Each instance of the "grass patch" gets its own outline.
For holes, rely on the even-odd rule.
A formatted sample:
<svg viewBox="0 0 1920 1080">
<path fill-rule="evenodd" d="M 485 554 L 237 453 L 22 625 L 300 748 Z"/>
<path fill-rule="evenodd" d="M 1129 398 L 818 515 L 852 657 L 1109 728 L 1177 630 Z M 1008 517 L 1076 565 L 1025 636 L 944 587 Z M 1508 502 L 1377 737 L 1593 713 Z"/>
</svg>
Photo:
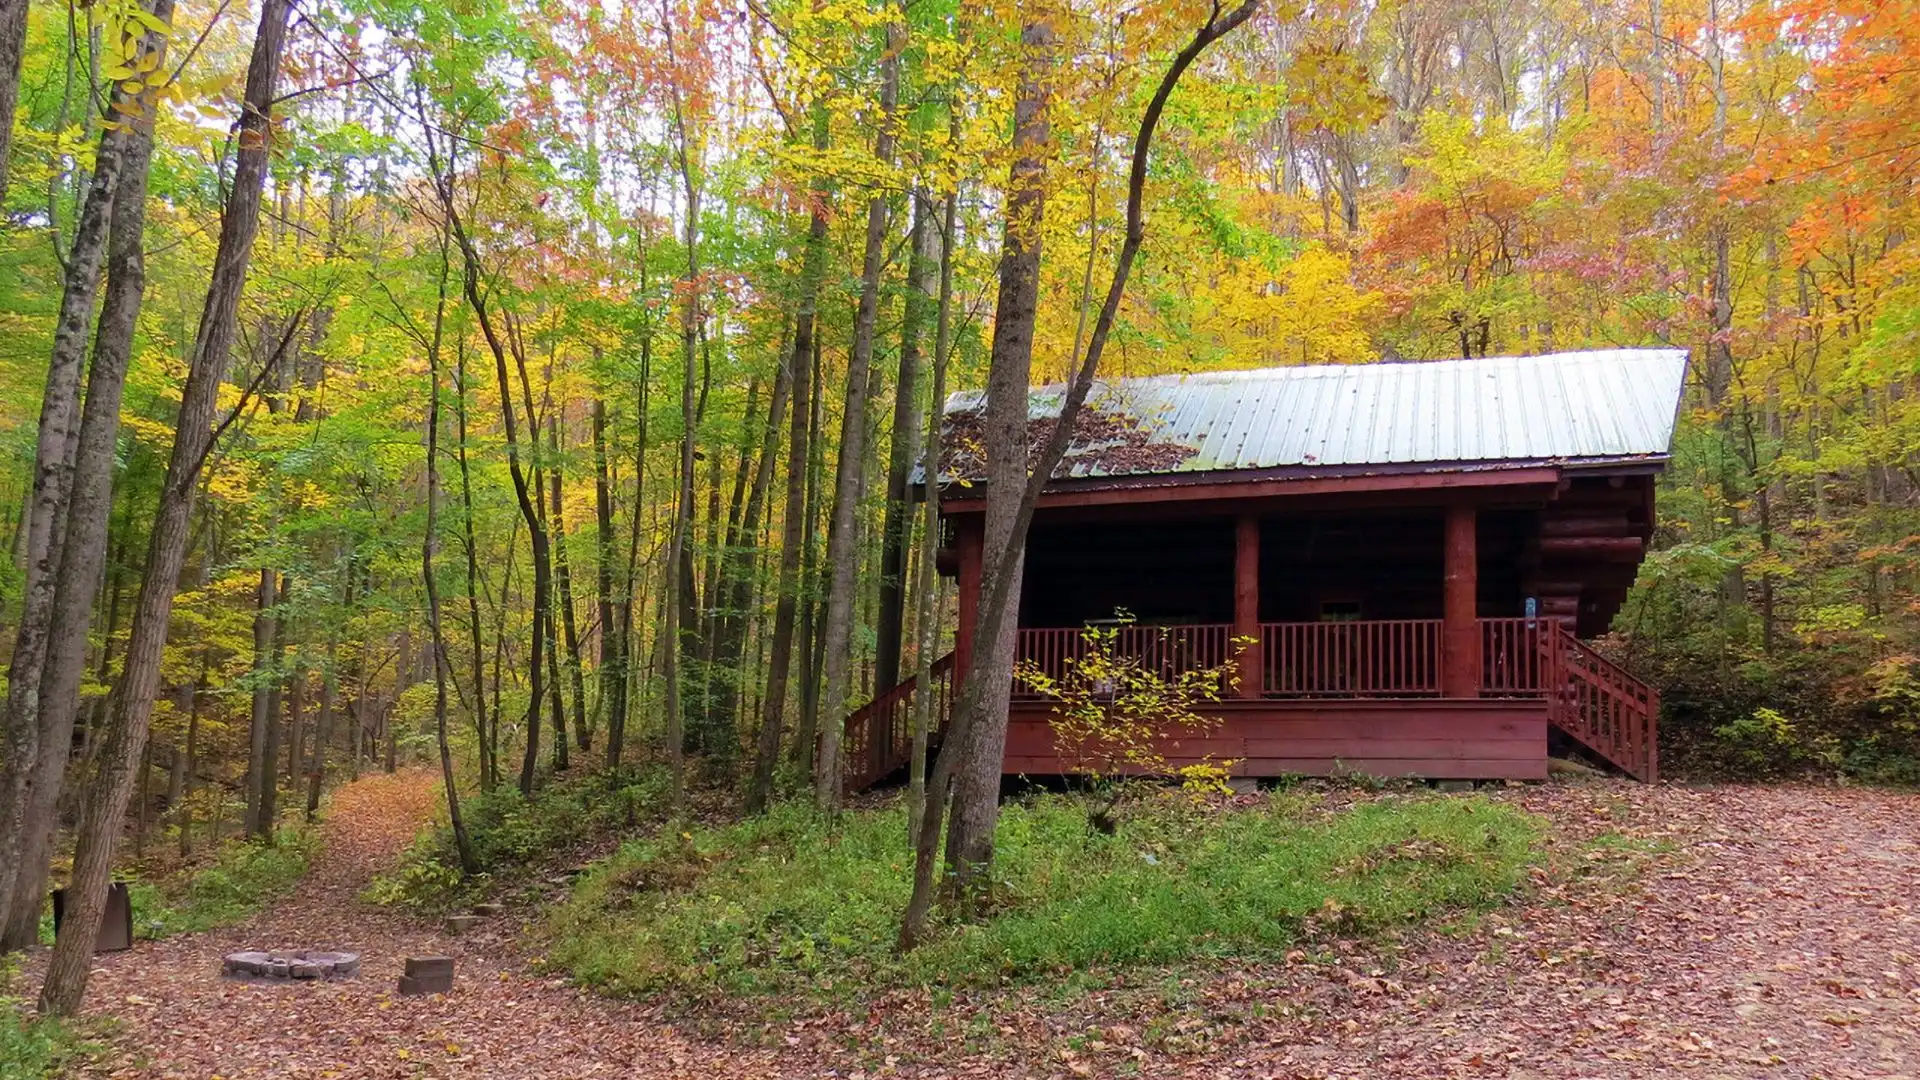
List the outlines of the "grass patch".
<svg viewBox="0 0 1920 1080">
<path fill-rule="evenodd" d="M 30 1013 L 26 1000 L 12 996 L 11 990 L 20 980 L 11 958 L 0 959 L 0 1080 L 45 1080 L 70 1074 L 72 1066 L 100 1051 L 101 1047 L 86 1038 L 78 1026 L 69 1022 L 38 1018 Z"/>
<path fill-rule="evenodd" d="M 833 999 L 864 990 L 996 986 L 1089 969 L 1171 964 L 1214 957 L 1271 958 L 1314 931 L 1364 935 L 1450 912 L 1491 907 L 1515 890 L 1533 859 L 1541 826 L 1523 812 L 1479 798 L 1381 797 L 1335 814 L 1307 808 L 1298 794 L 1285 793 L 1257 808 L 1196 807 L 1177 797 L 1131 817 L 1110 837 L 1089 829 L 1083 804 L 1068 796 L 1043 797 L 1005 807 L 997 836 L 998 909 L 986 922 L 943 927 L 934 940 L 904 958 L 892 951 L 898 918 L 909 889 L 902 808 L 846 814 L 834 824 L 795 804 L 738 825 L 631 842 L 588 874 L 550 921 L 549 960 L 588 984 L 621 994 L 665 993 L 694 998 L 752 995 Z"/>
<path fill-rule="evenodd" d="M 668 777 L 662 770 L 627 776 L 611 786 L 604 774 L 588 773 L 552 780 L 528 798 L 511 786 L 462 798 L 463 820 L 472 843 L 478 874 L 463 879 L 450 827 L 444 821 L 415 840 L 392 870 L 382 873 L 368 889 L 367 898 L 377 903 L 404 906 L 421 912 L 439 912 L 459 907 L 485 894 L 496 881 L 546 864 L 599 835 L 635 828 L 658 817 L 668 800 Z"/>
<path fill-rule="evenodd" d="M 200 932 L 242 922 L 292 890 L 306 872 L 319 847 L 318 832 L 297 828 L 283 828 L 277 832 L 274 845 L 236 843 L 224 848 L 212 863 L 166 880 L 133 882 L 130 888 L 136 936 L 155 940 L 178 934 Z"/>
</svg>

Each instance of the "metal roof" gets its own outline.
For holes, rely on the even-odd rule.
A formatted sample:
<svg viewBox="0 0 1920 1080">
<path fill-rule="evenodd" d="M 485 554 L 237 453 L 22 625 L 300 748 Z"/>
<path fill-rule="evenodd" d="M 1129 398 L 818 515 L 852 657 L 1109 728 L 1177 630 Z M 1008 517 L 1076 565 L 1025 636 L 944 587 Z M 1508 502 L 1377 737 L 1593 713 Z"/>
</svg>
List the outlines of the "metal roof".
<svg viewBox="0 0 1920 1080">
<path fill-rule="evenodd" d="M 1117 379 L 1096 383 L 1076 425 L 1080 431 L 1056 477 L 1094 477 L 1297 467 L 1460 465 L 1489 462 L 1576 462 L 1584 460 L 1663 459 L 1669 452 L 1688 356 L 1680 349 L 1616 349 L 1527 356 L 1355 365 L 1303 366 Z M 976 419 L 986 399 L 980 390 L 951 394 L 944 407 L 949 429 Z M 1030 398 L 1030 418 L 1038 422 L 1058 417 L 1063 387 L 1036 387 Z M 948 461 L 971 474 L 978 462 Z"/>
</svg>

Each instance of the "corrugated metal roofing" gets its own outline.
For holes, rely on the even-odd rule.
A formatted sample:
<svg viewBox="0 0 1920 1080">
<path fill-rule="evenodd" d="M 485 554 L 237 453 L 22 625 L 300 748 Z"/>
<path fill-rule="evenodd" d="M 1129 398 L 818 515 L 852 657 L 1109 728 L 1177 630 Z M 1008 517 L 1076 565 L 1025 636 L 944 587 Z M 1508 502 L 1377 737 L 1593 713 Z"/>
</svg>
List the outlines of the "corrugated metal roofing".
<svg viewBox="0 0 1920 1080">
<path fill-rule="evenodd" d="M 1505 461 L 1552 462 L 1665 456 L 1669 450 L 1686 368 L 1686 352 L 1678 349 L 1621 349 L 1541 355 L 1407 363 L 1289 367 L 1121 379 L 1096 383 L 1077 427 L 1087 431 L 1089 409 L 1130 426 L 1135 447 L 1144 439 L 1161 453 L 1128 453 L 1120 440 L 1075 441 L 1058 477 L 1090 477 L 1293 467 L 1387 466 Z M 1062 390 L 1056 386 L 1035 389 L 1029 402 L 1032 419 L 1057 418 Z M 980 409 L 985 394 L 969 390 L 950 396 L 944 408 L 950 418 Z"/>
</svg>

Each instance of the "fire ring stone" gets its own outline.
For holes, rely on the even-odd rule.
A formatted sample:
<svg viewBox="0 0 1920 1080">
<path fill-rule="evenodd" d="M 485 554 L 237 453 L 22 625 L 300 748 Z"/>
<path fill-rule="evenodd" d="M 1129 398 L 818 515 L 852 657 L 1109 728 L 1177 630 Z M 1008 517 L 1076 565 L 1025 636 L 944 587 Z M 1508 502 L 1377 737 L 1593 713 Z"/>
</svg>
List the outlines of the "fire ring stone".
<svg viewBox="0 0 1920 1080">
<path fill-rule="evenodd" d="M 279 952 L 243 951 L 226 955 L 223 962 L 222 975 L 249 980 L 310 980 L 351 977 L 359 971 L 360 958 L 358 953 L 300 950 Z"/>
</svg>

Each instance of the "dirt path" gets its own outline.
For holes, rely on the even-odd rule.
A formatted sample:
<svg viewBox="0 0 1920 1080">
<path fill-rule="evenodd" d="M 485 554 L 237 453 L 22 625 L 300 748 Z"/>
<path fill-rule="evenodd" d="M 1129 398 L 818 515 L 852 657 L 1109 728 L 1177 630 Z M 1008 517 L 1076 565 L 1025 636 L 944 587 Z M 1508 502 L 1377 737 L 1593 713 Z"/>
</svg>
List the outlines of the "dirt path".
<svg viewBox="0 0 1920 1080">
<path fill-rule="evenodd" d="M 1426 938 L 1392 960 L 1350 951 L 1329 962 L 1228 974 L 1197 989 L 1172 1039 L 1147 1040 L 1136 1018 L 1098 1031 L 1100 998 L 1047 1005 L 1017 993 L 1001 1004 L 998 1062 L 922 1044 L 879 1073 L 913 1076 L 1460 1077 L 1920 1077 L 1920 796 L 1800 787 L 1695 789 L 1598 783 L 1512 790 L 1503 796 L 1554 819 L 1558 868 L 1527 899 L 1462 936 Z M 136 1077 L 662 1077 L 855 1076 L 876 1057 L 835 1055 L 845 1031 L 814 1022 L 778 1055 L 678 1035 L 655 1012 L 578 993 L 557 980 L 533 977 L 507 929 L 456 939 L 357 900 L 368 878 L 403 846 L 434 805 L 431 773 L 369 778 L 339 791 L 328 816 L 325 853 L 297 894 L 250 926 L 152 944 L 103 960 L 91 1001 L 124 1022 L 116 1043 L 128 1053 L 110 1075 Z M 218 977 L 219 956 L 237 948 L 305 946 L 356 949 L 367 957 L 361 978 L 328 984 L 240 985 Z M 404 956 L 440 953 L 457 958 L 457 989 L 445 998 L 403 998 L 391 993 Z M 844 1020 L 868 1038 L 891 1024 L 869 1015 Z"/>
<path fill-rule="evenodd" d="M 740 1051 L 696 1044 L 680 1037 L 637 1009 L 587 996 L 557 980 L 528 975 L 525 956 L 504 939 L 507 929 L 451 938 L 413 918 L 363 902 L 358 896 L 378 870 L 389 864 L 434 811 L 437 774 L 418 771 L 360 779 L 333 794 L 323 826 L 324 848 L 294 895 L 245 926 L 140 945 L 130 952 L 102 957 L 89 991 L 89 1006 L 121 1021 L 114 1044 L 122 1059 L 103 1069 L 108 1076 L 152 1078 L 355 1077 L 701 1077 L 768 1074 L 765 1063 Z M 302 947 L 358 951 L 364 958 L 360 977 L 323 983 L 244 984 L 220 977 L 220 957 L 239 949 Z M 394 992 L 405 957 L 411 955 L 450 955 L 456 959 L 456 989 L 447 996 L 403 997 Z"/>
<path fill-rule="evenodd" d="M 1589 846 L 1578 856 L 1596 865 L 1582 880 L 1544 887 L 1529 907 L 1497 917 L 1466 939 L 1426 944 L 1404 967 L 1375 978 L 1363 960 L 1309 973 L 1269 992 L 1306 1014 L 1297 1020 L 1256 1025 L 1232 1065 L 1207 1075 L 1278 1077 L 1479 1076 L 1539 1077 L 1920 1077 L 1920 797 L 1875 791 L 1800 787 L 1649 788 L 1609 784 L 1525 789 L 1511 798 L 1555 820 L 1560 838 L 1607 836 L 1625 843 Z M 1650 843 L 1672 848 L 1629 885 L 1609 887 L 1606 863 L 1642 859 L 1633 849 Z"/>
</svg>

